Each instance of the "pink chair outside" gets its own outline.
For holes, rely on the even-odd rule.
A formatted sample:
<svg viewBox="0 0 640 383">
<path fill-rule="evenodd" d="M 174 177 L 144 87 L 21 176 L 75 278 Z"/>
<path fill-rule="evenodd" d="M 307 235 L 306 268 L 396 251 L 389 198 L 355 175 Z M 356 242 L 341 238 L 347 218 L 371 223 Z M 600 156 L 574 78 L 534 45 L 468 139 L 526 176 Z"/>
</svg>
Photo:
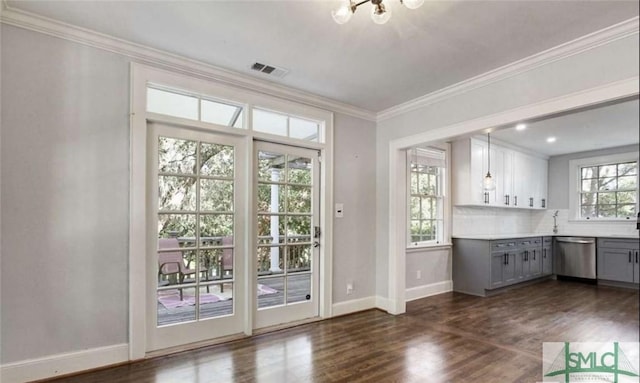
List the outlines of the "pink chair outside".
<svg viewBox="0 0 640 383">
<path fill-rule="evenodd" d="M 230 271 L 233 271 L 233 248 L 226 248 L 222 250 L 221 267 L 221 273 L 220 278 L 223 279 L 225 274 L 226 274 Z M 233 246 L 233 238 L 234 237 L 230 236 L 223 237 L 221 242 L 222 246 Z M 223 282 L 220 286 L 221 292 L 225 291 Z"/>
<path fill-rule="evenodd" d="M 177 282 L 181 285 L 184 283 L 185 277 L 195 275 L 196 271 L 195 269 L 187 268 L 184 263 L 182 252 L 178 250 L 174 251 L 158 252 L 158 276 L 159 282 L 162 275 L 167 276 L 175 275 Z M 180 247 L 177 238 L 160 238 L 158 241 L 158 249 L 176 249 Z M 178 288 L 180 295 L 180 300 L 183 300 L 183 288 Z M 201 270 L 205 274 L 205 278 L 208 279 L 208 270 Z M 209 292 L 209 286 L 207 286 L 207 292 Z"/>
</svg>

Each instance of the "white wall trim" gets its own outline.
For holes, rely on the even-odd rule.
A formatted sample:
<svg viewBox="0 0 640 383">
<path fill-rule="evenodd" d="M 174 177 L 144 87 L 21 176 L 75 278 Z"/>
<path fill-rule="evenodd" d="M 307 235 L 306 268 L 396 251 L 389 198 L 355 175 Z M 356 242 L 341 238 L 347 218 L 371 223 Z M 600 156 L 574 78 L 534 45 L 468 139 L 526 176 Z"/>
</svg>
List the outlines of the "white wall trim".
<svg viewBox="0 0 640 383">
<path fill-rule="evenodd" d="M 356 299 L 343 302 L 334 303 L 332 306 L 332 317 L 336 317 L 370 309 L 376 308 L 376 296 L 370 296 L 364 298 Z"/>
<path fill-rule="evenodd" d="M 5 8 L 1 14 L 0 21 L 5 24 L 30 30 L 122 55 L 138 62 L 189 75 L 280 98 L 286 100 L 326 109 L 367 120 L 376 121 L 376 114 L 371 111 L 308 92 L 281 85 L 270 81 L 259 79 L 240 73 L 181 56 L 165 51 L 149 47 L 88 29 L 76 26 L 5 5 Z"/>
<path fill-rule="evenodd" d="M 389 312 L 390 308 L 390 301 L 388 298 L 380 296 L 375 296 L 375 307 L 386 312 Z"/>
<path fill-rule="evenodd" d="M 0 373 L 0 381 L 16 383 L 25 382 L 55 377 L 124 362 L 129 361 L 129 347 L 127 343 L 109 346 L 96 348 L 73 352 L 58 354 L 41 358 L 31 359 L 2 365 Z"/>
<path fill-rule="evenodd" d="M 406 189 L 403 150 L 414 145 L 443 141 L 456 136 L 470 134 L 489 127 L 511 124 L 536 117 L 545 116 L 578 108 L 612 101 L 638 95 L 640 86 L 640 77 L 634 76 L 623 80 L 614 82 L 553 98 L 486 116 L 396 139 L 389 142 L 389 177 L 388 181 L 389 197 L 387 201 L 389 210 L 388 215 L 389 224 L 388 235 L 389 240 L 388 251 L 388 312 L 392 314 L 403 314 L 406 309 L 405 293 L 406 295 L 405 274 L 406 255 L 405 244 L 405 208 L 402 196 L 406 195 Z"/>
<path fill-rule="evenodd" d="M 476 76 L 417 98 L 378 112 L 377 117 L 378 122 L 439 102 L 445 99 L 455 97 L 475 89 L 527 72 L 554 62 L 615 41 L 639 33 L 639 17 L 635 17 L 628 20 L 578 38 L 525 58 Z"/>
<path fill-rule="evenodd" d="M 444 281 L 415 287 L 406 289 L 405 297 L 407 302 L 419 299 L 452 291 L 453 285 L 452 280 L 448 280 Z"/>
</svg>

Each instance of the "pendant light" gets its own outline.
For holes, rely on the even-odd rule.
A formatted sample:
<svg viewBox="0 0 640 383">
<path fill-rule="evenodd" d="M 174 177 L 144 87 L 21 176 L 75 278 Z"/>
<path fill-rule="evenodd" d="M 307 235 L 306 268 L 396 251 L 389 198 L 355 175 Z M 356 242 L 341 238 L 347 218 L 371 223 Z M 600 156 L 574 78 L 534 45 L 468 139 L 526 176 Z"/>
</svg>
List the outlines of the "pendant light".
<svg viewBox="0 0 640 383">
<path fill-rule="evenodd" d="M 491 151 L 490 142 L 490 133 L 487 133 L 488 139 L 488 150 L 487 154 L 488 162 L 487 174 L 485 176 L 483 180 L 483 189 L 486 191 L 491 191 L 495 190 L 496 184 L 495 186 L 495 181 L 491 175 L 490 170 L 490 149 Z"/>
</svg>

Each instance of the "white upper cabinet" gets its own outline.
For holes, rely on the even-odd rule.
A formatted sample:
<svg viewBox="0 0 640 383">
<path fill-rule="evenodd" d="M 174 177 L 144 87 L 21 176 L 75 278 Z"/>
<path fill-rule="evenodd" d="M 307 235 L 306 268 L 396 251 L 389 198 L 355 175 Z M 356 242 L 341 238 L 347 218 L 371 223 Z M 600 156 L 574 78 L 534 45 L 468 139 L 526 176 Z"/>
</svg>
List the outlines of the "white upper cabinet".
<svg viewBox="0 0 640 383">
<path fill-rule="evenodd" d="M 531 209 L 544 209 L 547 205 L 547 183 L 548 161 L 544 159 L 496 144 L 492 142 L 490 157 L 490 170 L 488 169 L 489 155 L 487 141 L 472 138 L 455 141 L 452 145 L 452 171 L 453 201 L 455 205 L 468 205 Z M 484 191 L 482 182 L 488 170 L 495 180 L 496 188 L 492 191 Z"/>
</svg>

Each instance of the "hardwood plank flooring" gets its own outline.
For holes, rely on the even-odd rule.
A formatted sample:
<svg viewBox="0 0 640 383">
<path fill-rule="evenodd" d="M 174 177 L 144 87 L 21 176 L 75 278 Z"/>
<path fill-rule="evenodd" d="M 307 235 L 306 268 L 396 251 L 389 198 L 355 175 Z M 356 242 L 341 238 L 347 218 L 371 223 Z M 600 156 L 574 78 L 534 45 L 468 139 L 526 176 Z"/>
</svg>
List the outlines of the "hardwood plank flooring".
<svg viewBox="0 0 640 383">
<path fill-rule="evenodd" d="M 542 381 L 542 341 L 639 341 L 639 291 L 550 280 L 544 282 L 507 291 L 491 297 L 483 298 L 456 293 L 448 293 L 407 303 L 407 314 L 394 317 L 375 309 L 227 343 L 60 379 L 54 382 L 162 383 L 167 382 L 397 382 L 466 382 L 481 383 Z"/>
</svg>

